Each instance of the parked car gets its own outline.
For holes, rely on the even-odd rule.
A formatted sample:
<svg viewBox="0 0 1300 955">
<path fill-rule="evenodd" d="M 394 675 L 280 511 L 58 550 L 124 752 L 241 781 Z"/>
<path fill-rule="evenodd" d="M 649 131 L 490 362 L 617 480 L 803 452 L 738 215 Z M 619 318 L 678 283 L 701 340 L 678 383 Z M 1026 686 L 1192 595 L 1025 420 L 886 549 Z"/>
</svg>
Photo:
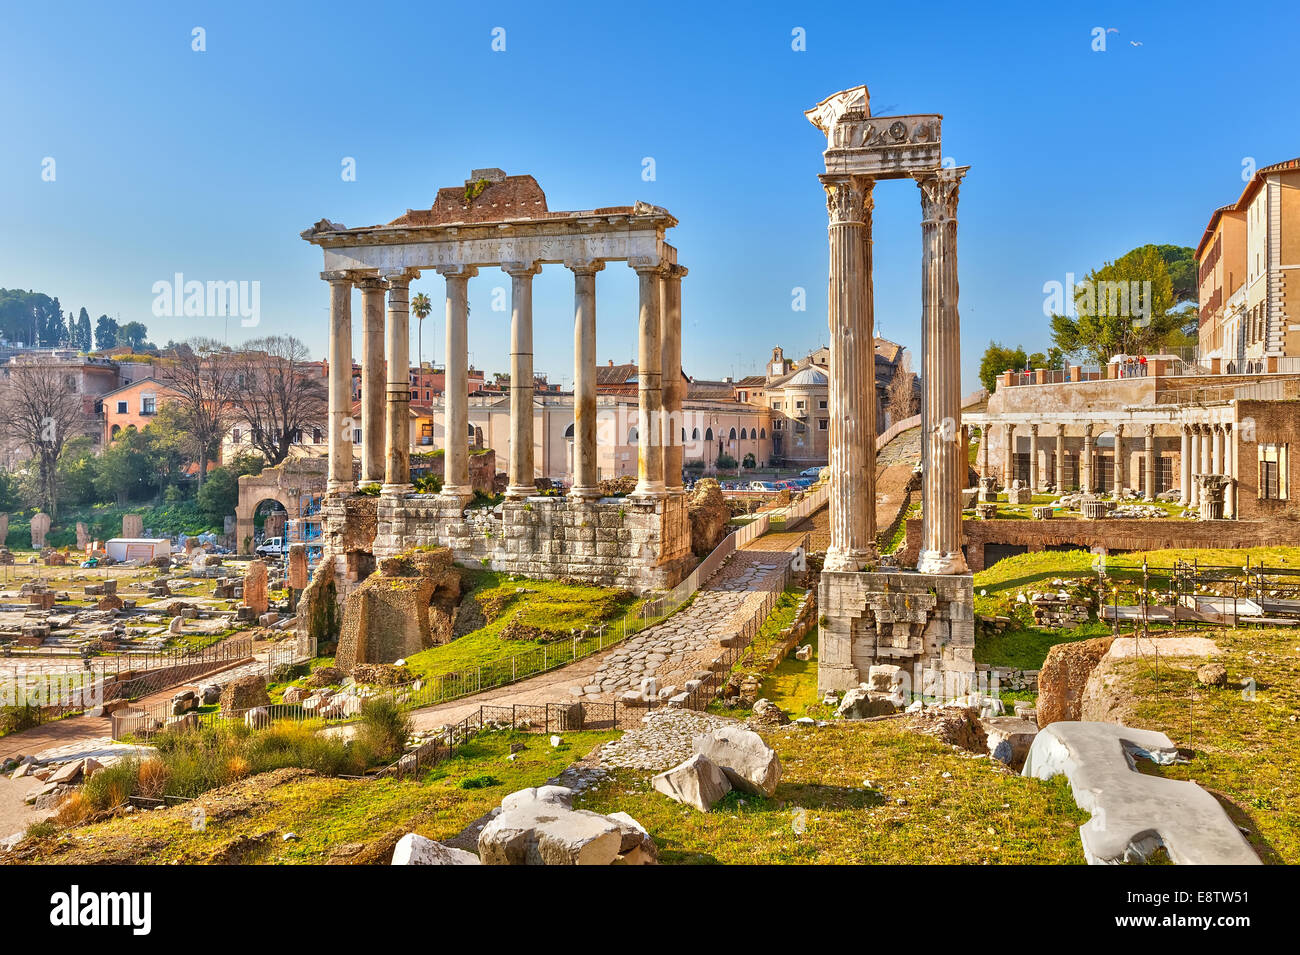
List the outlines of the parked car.
<svg viewBox="0 0 1300 955">
<path fill-rule="evenodd" d="M 774 492 L 778 489 L 776 484 L 771 482 L 759 481 L 754 481 L 749 483 L 749 490 L 753 491 L 768 492 Z"/>
<path fill-rule="evenodd" d="M 800 477 L 810 478 L 815 481 L 820 475 L 822 468 L 821 466 L 808 468 L 800 472 Z"/>
<path fill-rule="evenodd" d="M 263 540 L 255 549 L 254 552 L 258 557 L 283 557 L 287 552 L 288 546 L 282 537 L 274 537 Z"/>
</svg>

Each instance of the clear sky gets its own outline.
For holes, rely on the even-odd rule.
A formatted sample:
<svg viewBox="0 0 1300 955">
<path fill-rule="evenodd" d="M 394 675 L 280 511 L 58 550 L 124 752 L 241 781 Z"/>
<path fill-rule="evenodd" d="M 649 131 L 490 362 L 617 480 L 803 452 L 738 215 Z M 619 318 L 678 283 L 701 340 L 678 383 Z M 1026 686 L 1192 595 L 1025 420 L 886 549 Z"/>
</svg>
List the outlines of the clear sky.
<svg viewBox="0 0 1300 955">
<path fill-rule="evenodd" d="M 1300 6 L 1251 11 L 1224 3 L 1053 4 L 888 3 L 280 3 L 231 1 L 211 4 L 8 3 L 0 17 L 0 285 L 56 294 L 64 307 L 144 321 L 155 343 L 204 333 L 237 342 L 252 334 L 296 334 L 324 355 L 328 298 L 319 251 L 297 235 L 321 216 L 353 226 L 387 222 L 484 166 L 535 175 L 555 210 L 650 202 L 668 208 L 682 224 L 669 235 L 690 272 L 683 289 L 685 370 L 701 378 L 755 372 L 778 343 L 793 357 L 826 342 L 826 214 L 817 175 L 824 141 L 801 112 L 835 90 L 867 83 L 874 113 L 942 112 L 945 155 L 971 167 L 961 195 L 959 243 L 964 384 L 975 388 L 977 359 L 990 338 L 1042 350 L 1048 343 L 1043 287 L 1148 242 L 1195 245 L 1213 209 L 1238 197 L 1244 161 L 1263 165 L 1300 155 L 1295 76 Z M 888 181 L 875 189 L 875 307 L 877 333 L 919 348 L 920 203 L 914 184 Z M 188 279 L 261 282 L 261 325 L 153 316 L 153 284 L 179 272 Z M 572 378 L 572 282 L 566 269 L 549 266 L 535 282 L 536 368 L 567 384 Z M 618 262 L 598 276 L 599 361 L 634 358 L 635 274 Z M 510 287 L 505 273 L 485 272 L 471 283 L 470 356 L 488 372 L 507 369 L 508 312 L 491 310 L 493 287 Z M 424 358 L 443 361 L 442 279 L 431 273 L 412 285 L 436 301 L 423 335 Z M 1109 29 L 1105 52 L 1092 50 L 1094 27 Z M 792 310 L 794 288 L 807 289 L 807 310 Z M 192 50 L 194 27 L 205 30 L 206 51 Z M 355 159 L 356 181 L 341 176 L 345 157 Z M 41 179 L 46 158 L 55 159 L 55 181 Z M 505 30 L 505 51 L 491 48 L 496 27 Z M 806 50 L 792 50 L 795 28 L 804 30 Z M 643 179 L 646 156 L 654 159 L 654 181 Z"/>
</svg>

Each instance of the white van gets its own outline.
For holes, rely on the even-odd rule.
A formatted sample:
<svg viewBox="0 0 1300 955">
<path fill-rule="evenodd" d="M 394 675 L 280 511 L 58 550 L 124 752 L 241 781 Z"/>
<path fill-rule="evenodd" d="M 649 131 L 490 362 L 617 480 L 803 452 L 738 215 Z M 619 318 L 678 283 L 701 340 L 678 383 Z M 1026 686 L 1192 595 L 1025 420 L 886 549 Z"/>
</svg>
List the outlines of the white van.
<svg viewBox="0 0 1300 955">
<path fill-rule="evenodd" d="M 254 553 L 260 557 L 283 557 L 287 552 L 288 546 L 282 537 L 275 537 L 266 539 L 256 547 Z"/>
</svg>

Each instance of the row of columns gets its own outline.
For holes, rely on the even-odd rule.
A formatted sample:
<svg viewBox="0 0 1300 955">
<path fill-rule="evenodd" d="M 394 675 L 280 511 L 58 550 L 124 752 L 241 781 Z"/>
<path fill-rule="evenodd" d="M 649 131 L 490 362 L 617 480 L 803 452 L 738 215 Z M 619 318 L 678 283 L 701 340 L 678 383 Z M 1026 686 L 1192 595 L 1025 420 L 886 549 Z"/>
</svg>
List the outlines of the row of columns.
<svg viewBox="0 0 1300 955">
<path fill-rule="evenodd" d="M 1234 479 L 1225 498 L 1225 516 L 1233 516 L 1235 509 L 1236 447 L 1231 438 L 1231 424 L 1183 424 L 1181 434 L 1181 505 L 1194 506 L 1199 504 L 1198 478 L 1202 474 L 1224 474 Z M 1142 429 L 1143 497 L 1154 501 L 1156 478 L 1155 424 L 1145 424 Z M 1091 494 L 1096 484 L 1094 462 L 1096 449 L 1093 424 L 1084 424 L 1083 429 L 1083 448 L 1080 460 L 1080 491 Z M 1111 429 L 1115 439 L 1115 486 L 1117 490 L 1126 485 L 1128 457 L 1125 445 L 1128 435 L 1126 425 L 1120 424 Z M 1017 424 L 1008 422 L 1002 425 L 1004 436 L 1001 475 L 1004 486 L 1009 486 L 1015 477 L 1014 452 Z M 1029 426 L 1029 488 L 1032 494 L 1038 490 L 1038 460 L 1040 425 L 1032 422 Z M 1055 485 L 1058 490 L 1065 485 L 1065 424 L 1055 426 Z M 986 435 L 982 452 L 982 473 L 989 474 L 989 442 Z"/>
<path fill-rule="evenodd" d="M 1230 480 L 1224 495 L 1224 517 L 1236 517 L 1236 493 L 1238 466 L 1236 442 L 1232 440 L 1231 423 L 1197 423 L 1183 425 L 1181 436 L 1182 463 L 1180 504 L 1191 507 L 1199 506 L 1201 497 L 1200 476 L 1206 474 L 1226 475 Z"/>
<path fill-rule="evenodd" d="M 828 319 L 830 338 L 829 410 L 830 538 L 823 568 L 832 571 L 859 571 L 877 563 L 875 499 L 875 393 L 872 243 L 873 177 L 824 173 L 820 178 L 827 200 L 829 257 Z M 923 529 L 918 571 L 934 574 L 960 574 L 968 571 L 961 549 L 960 489 L 965 485 L 965 449 L 961 441 L 958 287 L 956 249 L 956 210 L 959 186 L 967 167 L 916 173 L 922 204 L 922 333 Z"/>
<path fill-rule="evenodd" d="M 406 270 L 384 275 L 342 271 L 321 273 L 330 286 L 328 493 L 335 494 L 353 491 L 352 346 L 351 290 L 355 284 L 362 292 L 361 379 L 362 482 L 381 483 L 385 495 L 410 490 L 409 284 L 420 272 Z M 639 383 L 638 435 L 639 445 L 638 483 L 633 496 L 649 499 L 682 489 L 681 408 L 685 392 L 681 374 L 681 281 L 688 269 L 654 260 L 630 262 L 639 277 L 638 379 Z M 532 308 L 532 279 L 542 269 L 538 262 L 502 264 L 511 281 L 510 370 L 511 428 L 507 496 L 522 497 L 535 493 L 533 414 L 534 383 Z M 446 281 L 446 335 L 444 496 L 464 500 L 472 496 L 468 467 L 468 280 L 479 273 L 475 266 L 446 266 L 436 269 Z M 575 278 L 574 333 L 574 498 L 598 497 L 595 276 L 606 263 L 594 259 L 567 263 Z"/>
</svg>

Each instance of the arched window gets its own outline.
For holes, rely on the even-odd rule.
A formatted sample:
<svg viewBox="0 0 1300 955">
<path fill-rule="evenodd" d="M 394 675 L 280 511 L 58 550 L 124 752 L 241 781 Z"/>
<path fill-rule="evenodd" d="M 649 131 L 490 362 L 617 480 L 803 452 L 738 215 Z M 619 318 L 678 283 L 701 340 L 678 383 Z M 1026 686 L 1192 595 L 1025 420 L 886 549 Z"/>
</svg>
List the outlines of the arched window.
<svg viewBox="0 0 1300 955">
<path fill-rule="evenodd" d="M 627 442 L 628 445 L 636 445 L 639 439 L 638 432 L 636 427 L 632 427 L 629 431 Z"/>
<path fill-rule="evenodd" d="M 681 441 L 684 445 L 687 439 L 686 431 L 683 427 L 681 430 Z"/>
<path fill-rule="evenodd" d="M 766 440 L 767 437 L 765 428 L 760 429 L 760 434 L 759 436 L 760 440 Z"/>
<path fill-rule="evenodd" d="M 111 432 L 111 436 L 110 440 L 116 439 L 121 431 L 121 426 L 116 424 L 112 426 Z"/>
<path fill-rule="evenodd" d="M 692 432 L 691 441 L 698 441 L 700 438 L 700 433 L 698 428 L 694 428 Z"/>
<path fill-rule="evenodd" d="M 705 440 L 710 442 L 714 440 L 714 433 L 711 427 L 706 429 Z"/>
<path fill-rule="evenodd" d="M 746 440 L 748 436 L 746 428 L 742 428 L 740 432 L 740 440 Z"/>
<path fill-rule="evenodd" d="M 737 432 L 734 427 L 730 429 L 729 436 L 729 440 L 736 440 L 737 436 Z"/>
</svg>

